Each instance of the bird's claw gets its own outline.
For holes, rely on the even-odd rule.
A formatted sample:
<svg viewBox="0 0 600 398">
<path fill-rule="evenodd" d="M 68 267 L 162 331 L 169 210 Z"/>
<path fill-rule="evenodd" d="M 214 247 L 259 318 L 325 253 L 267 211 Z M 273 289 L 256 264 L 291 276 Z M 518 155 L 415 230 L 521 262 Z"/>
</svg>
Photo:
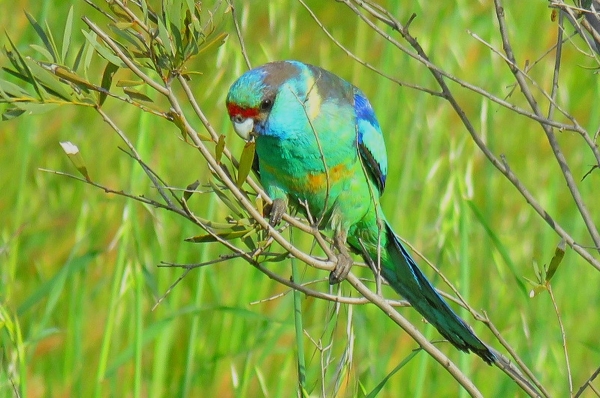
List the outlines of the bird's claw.
<svg viewBox="0 0 600 398">
<path fill-rule="evenodd" d="M 344 253 L 340 253 L 337 257 L 337 263 L 334 268 L 331 272 L 329 276 L 329 284 L 332 285 L 337 284 L 345 280 L 354 262 L 353 258 L 346 252 Z"/>
<path fill-rule="evenodd" d="M 338 284 L 343 281 L 347 277 L 354 262 L 353 258 L 351 257 L 345 244 L 346 242 L 347 236 L 345 231 L 338 231 L 334 237 L 334 245 L 338 251 L 337 262 L 329 277 L 329 281 L 330 285 Z"/>
<path fill-rule="evenodd" d="M 273 201 L 269 215 L 269 224 L 274 227 L 279 224 L 282 218 L 286 211 L 287 205 L 285 199 L 278 198 Z"/>
</svg>

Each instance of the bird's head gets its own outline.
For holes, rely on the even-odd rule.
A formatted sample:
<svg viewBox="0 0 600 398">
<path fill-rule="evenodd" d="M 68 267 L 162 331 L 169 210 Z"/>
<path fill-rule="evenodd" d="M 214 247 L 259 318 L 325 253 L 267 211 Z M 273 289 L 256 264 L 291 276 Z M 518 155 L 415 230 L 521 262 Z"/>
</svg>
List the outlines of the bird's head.
<svg viewBox="0 0 600 398">
<path fill-rule="evenodd" d="M 250 140 L 254 135 L 259 135 L 264 131 L 266 123 L 272 110 L 276 105 L 278 91 L 283 83 L 299 73 L 299 69 L 293 61 L 281 61 L 267 64 L 247 72 L 234 82 L 229 91 L 226 101 L 227 110 L 236 132 L 243 140 Z"/>
</svg>

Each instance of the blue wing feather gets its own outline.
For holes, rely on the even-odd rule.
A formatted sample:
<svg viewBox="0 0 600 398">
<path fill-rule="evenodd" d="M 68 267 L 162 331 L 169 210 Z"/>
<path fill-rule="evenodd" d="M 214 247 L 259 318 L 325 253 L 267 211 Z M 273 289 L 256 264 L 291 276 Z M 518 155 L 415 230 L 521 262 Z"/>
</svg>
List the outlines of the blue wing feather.
<svg viewBox="0 0 600 398">
<path fill-rule="evenodd" d="M 384 189 L 387 175 L 387 157 L 384 139 L 373 109 L 365 95 L 357 89 L 355 89 L 354 102 L 357 120 L 357 140 L 359 153 L 367 167 L 373 181 L 381 193 Z"/>
</svg>

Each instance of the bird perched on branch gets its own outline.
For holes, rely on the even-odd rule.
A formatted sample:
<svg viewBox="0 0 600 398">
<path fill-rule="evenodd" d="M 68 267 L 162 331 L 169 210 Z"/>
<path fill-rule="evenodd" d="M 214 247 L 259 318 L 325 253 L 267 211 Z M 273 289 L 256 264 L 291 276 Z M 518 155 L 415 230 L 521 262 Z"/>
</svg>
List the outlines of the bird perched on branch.
<svg viewBox="0 0 600 398">
<path fill-rule="evenodd" d="M 383 135 L 370 103 L 358 88 L 324 69 L 295 61 L 281 61 L 267 64 L 249 71 L 240 77 L 231 87 L 226 100 L 227 109 L 236 133 L 246 140 L 255 139 L 261 181 L 267 194 L 274 200 L 269 219 L 272 225 L 277 225 L 290 204 L 303 211 L 302 202 L 321 229 L 332 229 L 334 245 L 338 253 L 338 262 L 329 279 L 332 284 L 340 282 L 347 276 L 353 261 L 346 244 L 359 254 L 381 274 L 394 290 L 403 297 L 454 346 L 466 352 L 472 351 L 491 364 L 497 359 L 492 352 L 472 331 L 435 290 L 392 230 L 381 209 L 380 197 L 385 187 L 387 172 L 387 157 Z"/>
</svg>

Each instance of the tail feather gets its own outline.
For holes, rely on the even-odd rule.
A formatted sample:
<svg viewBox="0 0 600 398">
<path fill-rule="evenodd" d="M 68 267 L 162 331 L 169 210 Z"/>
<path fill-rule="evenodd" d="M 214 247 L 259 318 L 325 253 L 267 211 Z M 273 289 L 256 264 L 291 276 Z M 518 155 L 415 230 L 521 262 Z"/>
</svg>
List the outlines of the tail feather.
<svg viewBox="0 0 600 398">
<path fill-rule="evenodd" d="M 386 253 L 382 257 L 381 271 L 382 275 L 396 292 L 402 296 L 430 323 L 450 342 L 459 349 L 466 352 L 473 351 L 490 365 L 497 359 L 490 349 L 478 338 L 467 324 L 452 310 L 444 299 L 439 295 L 401 243 L 391 228 L 386 222 L 387 243 L 385 247 Z M 372 254 L 372 258 L 377 258 Z"/>
</svg>

